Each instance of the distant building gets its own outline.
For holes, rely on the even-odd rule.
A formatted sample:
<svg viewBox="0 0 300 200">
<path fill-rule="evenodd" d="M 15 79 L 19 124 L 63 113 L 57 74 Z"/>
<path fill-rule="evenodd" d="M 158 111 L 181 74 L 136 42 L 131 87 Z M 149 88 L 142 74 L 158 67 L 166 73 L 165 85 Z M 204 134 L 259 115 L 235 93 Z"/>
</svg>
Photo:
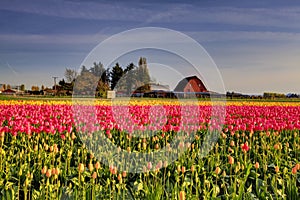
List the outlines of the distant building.
<svg viewBox="0 0 300 200">
<path fill-rule="evenodd" d="M 185 78 L 178 83 L 174 90 L 174 92 L 195 93 L 204 92 L 208 92 L 208 91 L 202 81 L 196 76 L 190 76 Z"/>
<path fill-rule="evenodd" d="M 252 96 L 240 93 L 232 92 L 227 92 L 226 95 L 226 97 L 231 99 L 234 98 L 249 98 Z"/>
<path fill-rule="evenodd" d="M 4 88 L 5 84 L 0 84 L 0 94 L 5 90 L 5 86 Z"/>
<path fill-rule="evenodd" d="M 171 93 L 170 88 L 168 85 L 164 85 L 155 83 L 150 83 L 137 88 L 133 93 L 131 96 L 136 97 L 149 97 L 162 98 L 167 97 L 171 98 L 174 96 L 172 92 Z"/>
<path fill-rule="evenodd" d="M 205 97 L 210 97 L 210 94 L 201 80 L 196 76 L 191 76 L 185 78 L 178 83 L 174 90 L 174 94 L 179 98 L 184 98 Z"/>
<path fill-rule="evenodd" d="M 55 94 L 55 90 L 49 88 L 45 88 L 42 92 L 43 92 L 43 95 L 54 95 Z"/>
<path fill-rule="evenodd" d="M 17 91 L 12 89 L 7 89 L 3 91 L 2 90 L 2 94 L 7 95 L 13 95 L 17 93 Z"/>
</svg>

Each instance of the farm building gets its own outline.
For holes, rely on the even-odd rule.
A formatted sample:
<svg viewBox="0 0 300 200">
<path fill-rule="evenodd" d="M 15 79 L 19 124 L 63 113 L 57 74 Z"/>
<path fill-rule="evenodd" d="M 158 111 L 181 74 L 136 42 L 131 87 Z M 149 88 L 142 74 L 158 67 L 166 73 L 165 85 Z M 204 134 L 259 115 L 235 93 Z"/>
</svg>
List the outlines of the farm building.
<svg viewBox="0 0 300 200">
<path fill-rule="evenodd" d="M 5 89 L 5 85 L 4 84 L 0 84 L 0 95 Z"/>
<path fill-rule="evenodd" d="M 153 83 L 149 84 L 147 84 L 138 88 L 133 92 L 131 96 L 134 97 L 145 97 L 166 98 L 183 98 L 204 97 L 210 97 L 211 93 L 209 92 L 208 91 L 202 81 L 196 76 L 191 76 L 185 78 L 178 83 L 174 90 L 175 91 L 171 91 L 168 85 L 162 85 Z"/>
<path fill-rule="evenodd" d="M 174 93 L 179 97 L 190 97 L 194 96 L 201 97 L 209 96 L 210 95 L 208 91 L 202 81 L 196 76 L 191 76 L 185 78 L 178 83 L 174 90 Z"/>
<path fill-rule="evenodd" d="M 208 92 L 208 91 L 201 80 L 196 76 L 190 76 L 185 78 L 178 83 L 174 90 L 176 92 L 186 92 L 184 93 L 193 92 Z"/>
<path fill-rule="evenodd" d="M 17 93 L 15 90 L 11 89 L 7 89 L 3 91 L 2 90 L 2 94 L 9 95 L 13 95 Z"/>
<path fill-rule="evenodd" d="M 169 97 L 169 98 L 174 96 L 170 89 L 168 85 L 163 85 L 154 83 L 150 83 L 143 86 L 139 87 L 133 92 L 131 96 L 136 97 L 154 97 L 156 98 L 161 97 L 161 98 L 165 97 Z"/>
</svg>

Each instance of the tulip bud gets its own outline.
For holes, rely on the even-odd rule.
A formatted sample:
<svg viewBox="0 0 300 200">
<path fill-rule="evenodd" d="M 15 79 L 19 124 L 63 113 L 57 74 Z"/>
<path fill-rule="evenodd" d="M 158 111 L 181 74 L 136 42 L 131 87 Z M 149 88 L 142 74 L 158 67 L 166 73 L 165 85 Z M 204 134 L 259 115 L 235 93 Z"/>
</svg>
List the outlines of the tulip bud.
<svg viewBox="0 0 300 200">
<path fill-rule="evenodd" d="M 289 147 L 289 143 L 287 142 L 286 141 L 285 145 L 288 149 Z"/>
<path fill-rule="evenodd" d="M 255 169 L 258 169 L 259 167 L 259 162 L 256 162 L 254 166 L 255 166 Z"/>
<path fill-rule="evenodd" d="M 122 147 L 118 146 L 117 151 L 117 153 L 120 153 L 122 149 L 120 148 Z"/>
<path fill-rule="evenodd" d="M 93 159 L 94 158 L 94 154 L 92 153 L 90 153 L 90 159 Z"/>
<path fill-rule="evenodd" d="M 110 166 L 110 170 L 111 174 L 115 175 L 116 173 L 117 175 L 117 171 L 116 167 L 112 166 Z"/>
<path fill-rule="evenodd" d="M 95 172 L 93 172 L 92 177 L 94 179 L 98 178 L 97 177 L 97 173 Z"/>
<path fill-rule="evenodd" d="M 195 144 L 193 142 L 191 145 L 191 149 L 194 149 L 195 148 Z"/>
<path fill-rule="evenodd" d="M 57 169 L 53 168 L 52 167 L 51 174 L 55 175 L 56 174 L 56 170 Z"/>
<path fill-rule="evenodd" d="M 60 171 L 60 170 L 57 166 L 55 169 L 55 175 L 59 175 Z"/>
<path fill-rule="evenodd" d="M 168 165 L 168 161 L 166 161 L 168 160 L 164 161 L 164 167 L 165 169 Z"/>
<path fill-rule="evenodd" d="M 22 169 L 20 169 L 19 174 L 19 176 L 22 176 Z"/>
<path fill-rule="evenodd" d="M 181 169 L 182 174 L 184 174 L 186 169 L 185 166 L 182 166 Z"/>
<path fill-rule="evenodd" d="M 228 156 L 228 161 L 230 165 L 234 164 L 234 158 L 230 156 Z"/>
<path fill-rule="evenodd" d="M 185 192 L 184 191 L 180 191 L 179 196 L 179 200 L 185 200 Z"/>
<path fill-rule="evenodd" d="M 48 169 L 46 173 L 46 177 L 50 178 L 51 176 L 51 169 Z"/>
<path fill-rule="evenodd" d="M 122 175 L 120 174 L 118 174 L 117 178 L 119 182 L 122 182 Z"/>
<path fill-rule="evenodd" d="M 101 163 L 97 162 L 95 164 L 95 168 L 97 171 L 100 167 L 100 164 Z"/>
<path fill-rule="evenodd" d="M 279 171 L 279 167 L 277 165 L 275 168 L 275 172 L 278 173 Z"/>
<path fill-rule="evenodd" d="M 1 138 L 5 136 L 5 132 L 3 130 L 1 133 L 0 131 L 0 136 Z"/>
<path fill-rule="evenodd" d="M 233 140 L 230 142 L 230 146 L 232 147 L 236 145 L 235 144 Z"/>
<path fill-rule="evenodd" d="M 150 162 L 148 162 L 147 167 L 149 171 L 152 167 L 152 163 Z"/>
<path fill-rule="evenodd" d="M 38 145 L 35 145 L 34 147 L 34 151 L 38 151 Z"/>
<path fill-rule="evenodd" d="M 224 177 L 226 177 L 226 171 L 224 169 L 222 175 Z"/>
<path fill-rule="evenodd" d="M 292 174 L 297 174 L 297 167 L 293 167 L 292 170 Z"/>
<path fill-rule="evenodd" d="M 181 166 L 179 164 L 177 167 L 177 172 L 180 173 L 181 171 Z"/>
<path fill-rule="evenodd" d="M 76 136 L 74 132 L 72 132 L 71 140 L 72 138 L 72 140 L 76 139 Z"/>
<path fill-rule="evenodd" d="M 90 172 L 92 172 L 94 168 L 93 164 L 91 163 L 89 163 L 88 168 Z"/>
<path fill-rule="evenodd" d="M 84 172 L 84 164 L 80 163 L 78 166 L 78 169 L 80 173 Z"/>
<path fill-rule="evenodd" d="M 221 169 L 218 167 L 216 167 L 215 172 L 217 175 L 221 173 Z"/>
<path fill-rule="evenodd" d="M 191 172 L 193 173 L 195 170 L 195 166 L 193 164 L 191 167 Z"/>
<path fill-rule="evenodd" d="M 221 133 L 222 138 L 225 139 L 227 138 L 227 135 L 225 133 Z"/>
<path fill-rule="evenodd" d="M 47 170 L 47 166 L 44 166 L 41 171 L 42 174 L 46 174 Z"/>
<path fill-rule="evenodd" d="M 142 145 L 144 150 L 146 150 L 147 146 L 147 144 L 143 142 Z"/>
<path fill-rule="evenodd" d="M 29 181 L 26 177 L 25 182 L 25 186 L 28 186 L 29 185 Z"/>
</svg>

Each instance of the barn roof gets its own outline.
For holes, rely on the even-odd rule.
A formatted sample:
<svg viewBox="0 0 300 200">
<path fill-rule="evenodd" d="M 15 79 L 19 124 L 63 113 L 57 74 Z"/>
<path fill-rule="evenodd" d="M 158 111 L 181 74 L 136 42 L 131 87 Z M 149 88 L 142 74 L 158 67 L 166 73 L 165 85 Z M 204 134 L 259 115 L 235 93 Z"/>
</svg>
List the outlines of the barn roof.
<svg viewBox="0 0 300 200">
<path fill-rule="evenodd" d="M 205 87 L 202 81 L 196 76 L 189 76 L 191 77 L 187 77 L 180 81 L 175 88 L 174 91 L 183 91 L 185 87 L 188 83 L 190 80 L 195 79 L 200 82 L 200 84 L 204 86 Z"/>
<path fill-rule="evenodd" d="M 16 93 L 16 91 L 12 89 L 7 89 L 2 92 L 4 93 Z"/>
</svg>

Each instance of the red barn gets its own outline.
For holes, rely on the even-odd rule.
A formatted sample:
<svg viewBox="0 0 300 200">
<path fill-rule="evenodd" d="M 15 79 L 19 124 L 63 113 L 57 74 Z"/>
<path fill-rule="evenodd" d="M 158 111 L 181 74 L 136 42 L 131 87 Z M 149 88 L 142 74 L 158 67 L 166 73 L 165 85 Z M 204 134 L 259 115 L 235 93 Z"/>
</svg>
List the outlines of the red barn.
<svg viewBox="0 0 300 200">
<path fill-rule="evenodd" d="M 196 76 L 190 76 L 185 78 L 178 83 L 174 90 L 176 92 L 182 92 L 186 93 L 193 92 L 199 93 L 197 92 L 208 92 L 208 91 L 201 80 Z"/>
</svg>

